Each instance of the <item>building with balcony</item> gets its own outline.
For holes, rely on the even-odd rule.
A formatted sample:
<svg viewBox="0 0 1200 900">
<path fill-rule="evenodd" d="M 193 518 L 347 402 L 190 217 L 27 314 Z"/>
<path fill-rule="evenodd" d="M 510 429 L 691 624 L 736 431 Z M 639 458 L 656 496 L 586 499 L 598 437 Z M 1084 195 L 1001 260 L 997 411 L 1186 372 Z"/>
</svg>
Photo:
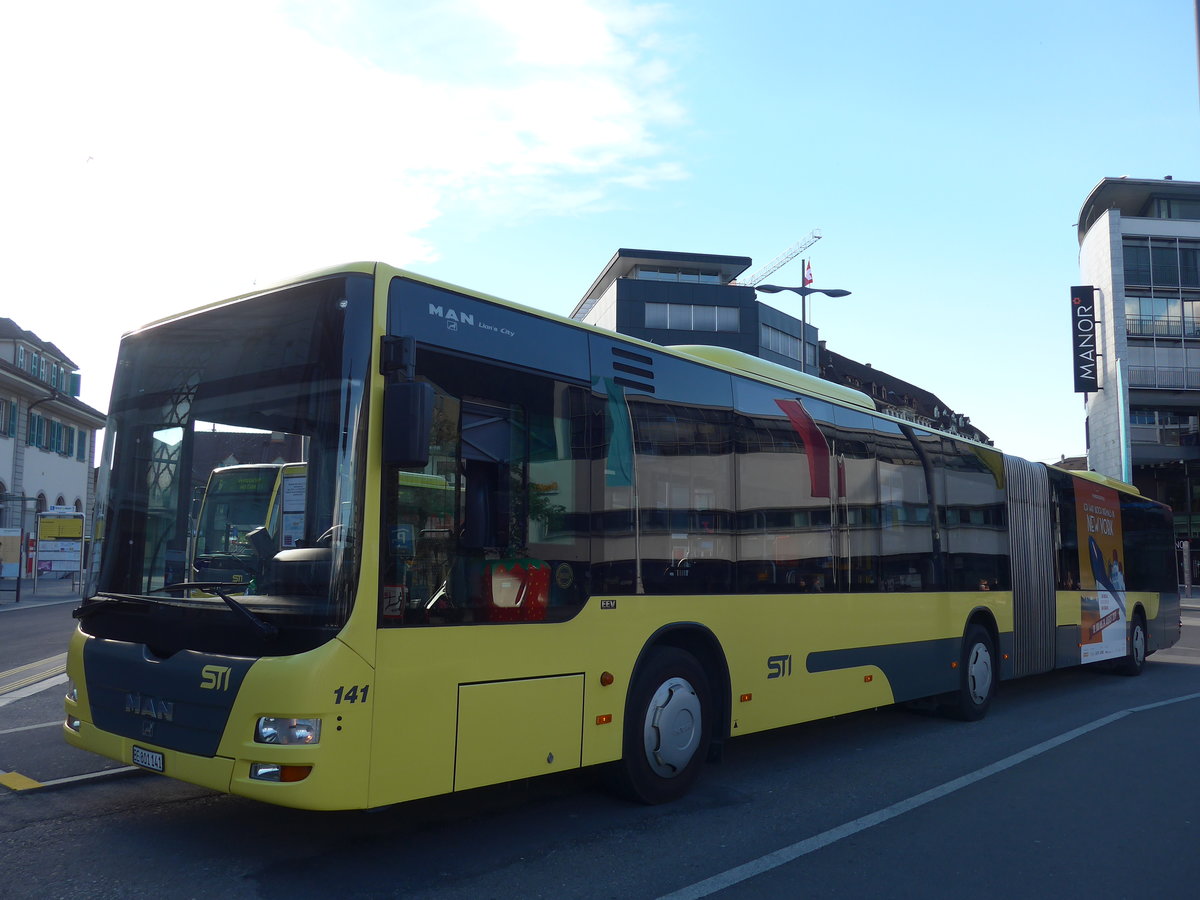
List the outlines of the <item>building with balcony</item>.
<svg viewBox="0 0 1200 900">
<path fill-rule="evenodd" d="M 727 347 L 851 387 L 871 395 L 880 411 L 989 444 L 990 439 L 963 416 L 948 409 L 935 395 L 884 372 L 826 350 L 816 327 L 757 299 L 755 288 L 736 280 L 752 263 L 751 257 L 630 249 L 619 249 L 571 312 L 574 319 L 664 346 L 698 344 Z M 795 296 L 785 293 L 776 295 L 783 298 Z"/>
<path fill-rule="evenodd" d="M 105 425 L 105 415 L 76 399 L 80 378 L 76 365 L 57 346 L 18 326 L 11 318 L 0 318 L 0 528 L 19 528 L 28 533 L 34 531 L 36 514 L 57 507 L 90 513 L 92 505 L 95 433 Z"/>
<path fill-rule="evenodd" d="M 1078 225 L 1081 284 L 1095 286 L 1098 391 L 1085 395 L 1088 465 L 1094 471 L 1133 482 L 1144 494 L 1174 507 L 1179 536 L 1197 536 L 1193 513 L 1200 514 L 1200 382 L 1200 183 L 1161 179 L 1105 178 L 1090 192 L 1081 209 Z"/>
</svg>

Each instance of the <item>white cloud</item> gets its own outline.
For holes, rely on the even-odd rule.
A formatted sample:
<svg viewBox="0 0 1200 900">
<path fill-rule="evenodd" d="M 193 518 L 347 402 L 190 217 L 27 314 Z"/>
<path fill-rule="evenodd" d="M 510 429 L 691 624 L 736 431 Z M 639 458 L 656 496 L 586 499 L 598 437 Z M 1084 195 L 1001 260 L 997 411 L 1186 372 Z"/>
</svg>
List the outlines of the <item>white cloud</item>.
<svg viewBox="0 0 1200 900">
<path fill-rule="evenodd" d="M 84 367 L 85 384 L 106 383 L 118 334 L 149 319 L 305 269 L 351 259 L 380 257 L 402 265 L 428 260 L 438 253 L 422 234 L 462 196 L 486 196 L 485 213 L 551 214 L 601 207 L 611 186 L 680 177 L 677 163 L 663 160 L 655 129 L 680 120 L 662 59 L 643 49 L 663 12 L 656 6 L 582 0 L 446 0 L 440 3 L 391 5 L 212 1 L 200 6 L 133 0 L 109 3 L 8 4 L 0 15 L 0 75 L 10 87 L 1 103 L 9 137 L 0 146 L 0 244 L 7 259 L 7 315 L 59 346 Z M 90 391 L 83 399 L 102 406 L 105 398 Z"/>
<path fill-rule="evenodd" d="M 503 3 L 475 0 L 473 5 L 478 13 L 507 35 L 512 44 L 514 60 L 526 64 L 562 67 L 582 67 L 592 65 L 605 65 L 618 50 L 618 45 L 604 13 L 586 0 L 507 0 Z"/>
</svg>

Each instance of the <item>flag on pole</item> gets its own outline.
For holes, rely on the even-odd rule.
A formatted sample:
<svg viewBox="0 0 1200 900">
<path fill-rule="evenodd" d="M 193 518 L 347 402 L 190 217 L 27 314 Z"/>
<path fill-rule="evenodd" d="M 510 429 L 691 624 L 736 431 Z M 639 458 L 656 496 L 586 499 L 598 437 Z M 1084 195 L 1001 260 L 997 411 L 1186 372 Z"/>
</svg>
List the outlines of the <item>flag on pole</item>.
<svg viewBox="0 0 1200 900">
<path fill-rule="evenodd" d="M 810 260 L 806 260 L 804 263 L 803 278 L 803 286 L 810 286 L 813 282 L 812 269 Z"/>
</svg>

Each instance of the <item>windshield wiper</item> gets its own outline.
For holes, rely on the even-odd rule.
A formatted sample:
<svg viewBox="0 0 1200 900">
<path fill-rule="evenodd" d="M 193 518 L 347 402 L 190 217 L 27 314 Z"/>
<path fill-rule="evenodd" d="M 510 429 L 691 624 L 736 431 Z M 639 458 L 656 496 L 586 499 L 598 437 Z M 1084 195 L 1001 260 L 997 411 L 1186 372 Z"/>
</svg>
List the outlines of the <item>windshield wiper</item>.
<svg viewBox="0 0 1200 900">
<path fill-rule="evenodd" d="M 148 594 L 181 590 L 197 590 L 217 596 L 232 610 L 240 616 L 266 638 L 275 638 L 279 631 L 278 627 L 254 614 L 251 610 L 226 592 L 231 587 L 245 587 L 243 582 L 179 582 L 149 591 Z M 157 602 L 144 595 L 116 594 L 104 594 L 92 599 L 87 603 L 73 610 L 72 616 L 78 619 L 86 618 L 111 604 L 128 603 L 151 605 Z"/>
<path fill-rule="evenodd" d="M 149 605 L 156 602 L 146 597 L 138 595 L 116 594 L 99 594 L 87 599 L 81 606 L 75 608 L 72 612 L 73 617 L 79 619 L 86 618 L 110 605 L 125 603 L 131 603 L 145 605 Z"/>
<path fill-rule="evenodd" d="M 247 607 L 225 591 L 232 586 L 244 587 L 245 583 L 221 582 L 178 582 L 149 592 L 154 593 L 177 590 L 197 590 L 217 596 L 232 610 L 239 615 L 263 636 L 269 638 L 277 637 L 279 630 L 277 626 L 260 618 Z"/>
</svg>

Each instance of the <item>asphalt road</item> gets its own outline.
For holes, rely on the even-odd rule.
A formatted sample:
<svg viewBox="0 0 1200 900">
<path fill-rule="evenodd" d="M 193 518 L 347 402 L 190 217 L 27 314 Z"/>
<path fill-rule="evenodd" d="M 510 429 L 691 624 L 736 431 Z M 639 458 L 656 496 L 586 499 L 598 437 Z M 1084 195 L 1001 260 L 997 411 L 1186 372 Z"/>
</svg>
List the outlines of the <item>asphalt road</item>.
<svg viewBox="0 0 1200 900">
<path fill-rule="evenodd" d="M 1124 678 L 1085 668 L 1004 684 L 987 719 L 970 725 L 890 707 L 731 741 L 723 765 L 708 766 L 693 793 L 662 808 L 632 805 L 603 792 L 596 772 L 579 772 L 413 803 L 376 812 L 310 813 L 276 808 L 210 792 L 139 771 L 75 780 L 110 764 L 66 746 L 58 735 L 62 688 L 58 685 L 16 699 L 0 684 L 0 768 L 52 786 L 0 792 L 0 897 L 274 897 L 284 896 L 504 898 L 558 897 L 1005 897 L 1191 897 L 1200 892 L 1200 765 L 1200 612 L 1187 612 L 1182 643 L 1153 657 L 1141 678 Z M 72 625 L 67 605 L 0 613 L 0 671 L 47 658 Z M 23 631 L 34 646 L 18 652 L 7 637 Z"/>
</svg>

